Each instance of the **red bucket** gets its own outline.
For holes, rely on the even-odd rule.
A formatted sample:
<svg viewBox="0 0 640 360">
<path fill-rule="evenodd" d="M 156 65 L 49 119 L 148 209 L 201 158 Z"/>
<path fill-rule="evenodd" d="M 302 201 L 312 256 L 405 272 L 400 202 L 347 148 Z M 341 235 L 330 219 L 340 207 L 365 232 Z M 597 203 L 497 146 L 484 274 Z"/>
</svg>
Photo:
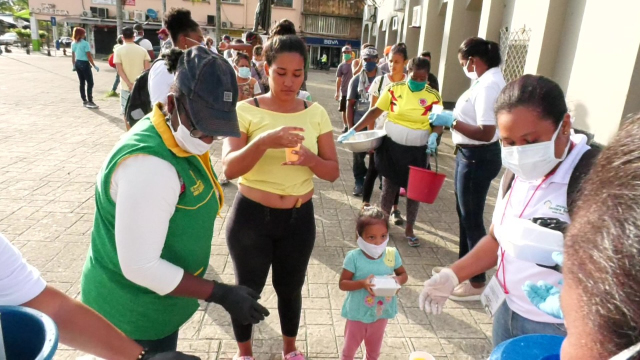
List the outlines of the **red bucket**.
<svg viewBox="0 0 640 360">
<path fill-rule="evenodd" d="M 413 200 L 425 203 L 432 204 L 434 203 L 444 183 L 446 175 L 438 172 L 437 155 L 435 156 L 436 162 L 436 172 L 422 168 L 410 166 L 407 193 L 407 197 Z"/>
</svg>

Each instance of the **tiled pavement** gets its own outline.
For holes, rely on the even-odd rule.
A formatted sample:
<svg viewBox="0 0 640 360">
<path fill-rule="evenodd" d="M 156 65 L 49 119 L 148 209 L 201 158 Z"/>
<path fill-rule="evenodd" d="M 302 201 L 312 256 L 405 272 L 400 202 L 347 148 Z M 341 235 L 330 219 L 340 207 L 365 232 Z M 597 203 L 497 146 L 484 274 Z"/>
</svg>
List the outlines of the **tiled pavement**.
<svg viewBox="0 0 640 360">
<path fill-rule="evenodd" d="M 79 296 L 79 282 L 91 231 L 94 209 L 93 191 L 96 174 L 105 157 L 123 131 L 117 98 L 104 98 L 116 73 L 103 62 L 100 73 L 96 73 L 95 100 L 100 110 L 83 109 L 79 98 L 77 76 L 71 70 L 70 58 L 27 55 L 17 49 L 14 54 L 0 55 L 0 229 L 42 273 L 50 284 L 72 296 Z M 392 241 L 398 248 L 410 276 L 408 284 L 400 290 L 399 315 L 387 326 L 381 359 L 407 359 L 412 350 L 427 350 L 439 359 L 483 359 L 490 353 L 491 322 L 477 303 L 457 304 L 451 301 L 442 315 L 428 316 L 417 309 L 417 298 L 423 281 L 429 278 L 433 266 L 448 264 L 457 258 L 458 230 L 451 177 L 454 166 L 450 138 L 447 133 L 440 149 L 440 169 L 447 173 L 447 180 L 436 203 L 432 205 L 421 205 L 416 231 L 423 245 L 416 249 L 407 247 L 401 227 L 392 227 Z M 362 201 L 352 196 L 351 152 L 339 148 L 341 176 L 334 184 L 316 180 L 315 207 L 318 234 L 304 289 L 303 313 L 299 335 L 299 348 L 306 353 L 308 359 L 338 359 L 343 341 L 344 320 L 339 316 L 345 293 L 339 290 L 337 282 L 345 253 L 354 247 L 354 219 Z M 207 359 L 227 359 L 233 356 L 235 349 L 229 317 L 219 306 L 203 304 L 200 309 L 181 330 L 179 348 Z M 261 297 L 273 314 L 255 329 L 254 344 L 258 359 L 279 359 L 280 333 L 276 308 L 277 301 L 273 287 L 268 286 Z M 237 190 L 233 183 L 225 188 L 227 203 L 221 217 L 216 220 L 212 252 L 207 277 L 233 282 L 233 269 L 225 244 L 225 218 Z M 342 127 L 334 96 L 334 73 L 311 72 L 308 83 L 309 91 L 330 112 L 336 135 Z M 497 184 L 493 184 L 484 217 L 488 223 L 495 201 Z M 74 358 L 82 354 L 62 346 L 56 359 Z M 220 145 L 216 144 L 212 153 L 215 167 L 219 171 Z M 377 188 L 372 199 L 380 198 Z"/>
</svg>

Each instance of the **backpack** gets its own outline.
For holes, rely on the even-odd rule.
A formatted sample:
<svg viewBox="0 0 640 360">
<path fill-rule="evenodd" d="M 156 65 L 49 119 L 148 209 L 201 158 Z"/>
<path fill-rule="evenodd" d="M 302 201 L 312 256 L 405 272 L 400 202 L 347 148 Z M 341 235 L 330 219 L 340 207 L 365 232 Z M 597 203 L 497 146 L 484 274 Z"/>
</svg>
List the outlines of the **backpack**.
<svg viewBox="0 0 640 360">
<path fill-rule="evenodd" d="M 115 68 L 116 68 L 116 66 L 114 62 L 114 53 L 113 53 L 109 56 L 108 61 L 108 63 L 110 67 Z"/>
<path fill-rule="evenodd" d="M 263 78 L 253 61 L 251 61 L 251 64 L 253 68 L 258 76 L 258 80 L 261 85 L 263 85 L 264 89 L 264 94 L 268 93 L 270 90 L 269 84 L 268 83 L 268 79 L 263 79 Z"/>
<path fill-rule="evenodd" d="M 128 123 L 132 127 L 147 114 L 151 112 L 153 108 L 153 105 L 150 98 L 148 84 L 150 71 L 157 62 L 163 59 L 159 58 L 154 60 L 149 69 L 145 70 L 136 78 L 125 107 L 125 118 Z"/>
<path fill-rule="evenodd" d="M 601 151 L 599 147 L 590 145 L 590 147 L 582 156 L 578 161 L 570 176 L 567 189 L 567 207 L 569 210 L 569 216 L 571 217 L 579 198 L 581 186 L 585 178 L 590 172 Z M 501 189 L 504 198 L 511 188 L 516 175 L 511 170 L 507 169 L 504 174 Z"/>
</svg>

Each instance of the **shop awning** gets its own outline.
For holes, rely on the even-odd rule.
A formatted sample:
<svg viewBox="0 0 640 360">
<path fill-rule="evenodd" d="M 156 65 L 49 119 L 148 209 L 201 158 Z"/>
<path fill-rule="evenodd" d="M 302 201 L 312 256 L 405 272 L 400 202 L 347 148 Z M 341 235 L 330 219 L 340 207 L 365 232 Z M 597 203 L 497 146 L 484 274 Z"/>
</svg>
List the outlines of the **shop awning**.
<svg viewBox="0 0 640 360">
<path fill-rule="evenodd" d="M 15 17 L 20 18 L 24 20 L 29 21 L 30 19 L 30 10 L 26 9 L 24 10 L 23 10 L 12 15 Z"/>
<path fill-rule="evenodd" d="M 111 26 L 117 26 L 117 19 L 90 18 L 84 17 L 74 17 L 70 16 L 64 18 L 58 21 L 64 21 L 69 23 L 80 24 L 98 25 Z M 160 29 L 163 25 L 159 22 L 149 22 L 144 25 L 144 29 Z M 130 25 L 134 25 L 138 22 L 130 20 L 123 20 L 123 23 L 125 26 Z"/>
</svg>

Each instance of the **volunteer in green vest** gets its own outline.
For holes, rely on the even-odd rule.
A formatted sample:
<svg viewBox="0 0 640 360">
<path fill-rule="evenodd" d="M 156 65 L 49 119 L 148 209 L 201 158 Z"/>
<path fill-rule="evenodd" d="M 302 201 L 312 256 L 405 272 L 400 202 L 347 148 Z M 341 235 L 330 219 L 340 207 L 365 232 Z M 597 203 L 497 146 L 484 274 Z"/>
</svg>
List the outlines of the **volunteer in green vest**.
<svg viewBox="0 0 640 360">
<path fill-rule="evenodd" d="M 100 313 L 128 336 L 134 339 L 151 353 L 175 350 L 177 346 L 178 330 L 198 309 L 198 299 L 219 304 L 234 318 L 248 324 L 256 324 L 269 314 L 258 302 L 258 294 L 246 287 L 229 285 L 203 279 L 208 266 L 215 219 L 223 204 L 223 194 L 212 167 L 208 151 L 214 139 L 230 136 L 239 137 L 239 130 L 235 108 L 238 92 L 233 67 L 222 58 L 214 55 L 204 47 L 198 46 L 183 52 L 173 48 L 166 59 L 170 71 L 175 73 L 175 82 L 167 99 L 166 109 L 159 103 L 120 140 L 109 155 L 98 175 L 96 189 L 96 212 L 90 247 L 82 278 L 82 301 Z"/>
</svg>

